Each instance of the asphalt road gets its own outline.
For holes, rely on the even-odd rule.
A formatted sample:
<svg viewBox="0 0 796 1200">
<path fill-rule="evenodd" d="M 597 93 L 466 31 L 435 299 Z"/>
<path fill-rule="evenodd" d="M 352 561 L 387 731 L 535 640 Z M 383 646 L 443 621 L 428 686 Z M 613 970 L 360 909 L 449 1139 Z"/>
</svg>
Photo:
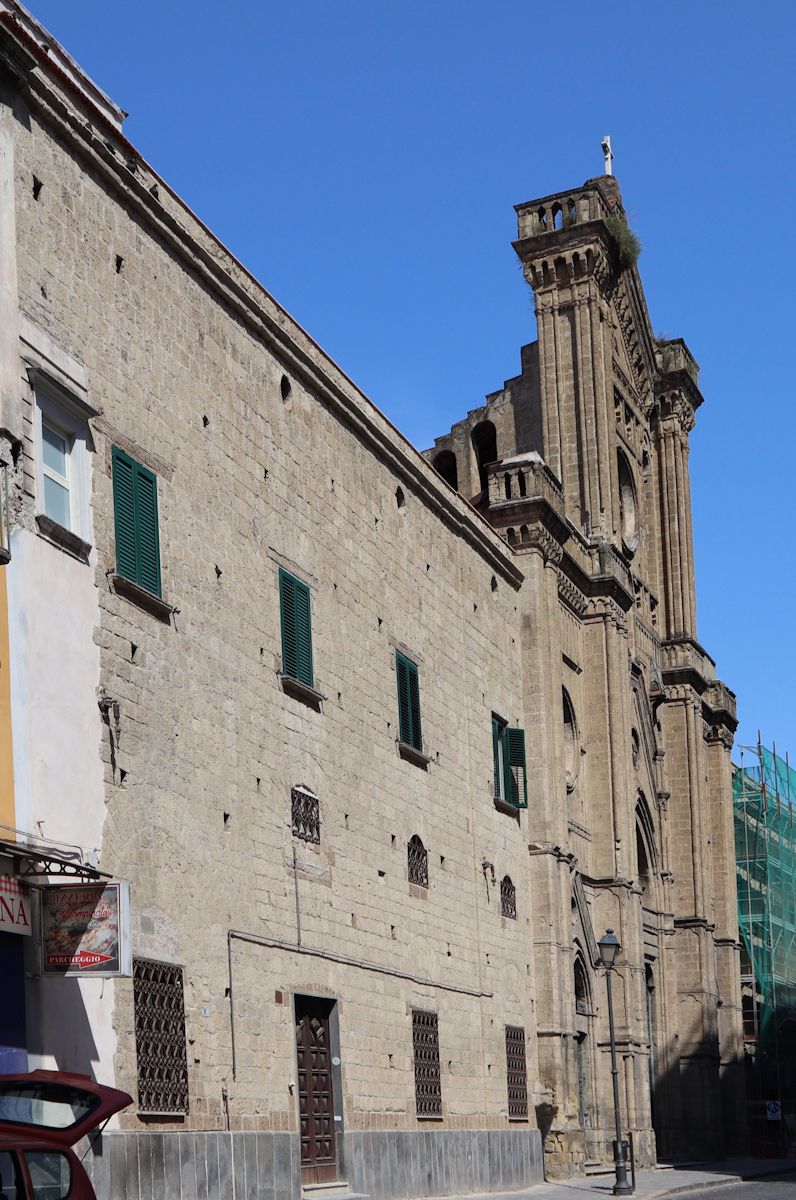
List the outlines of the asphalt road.
<svg viewBox="0 0 796 1200">
<path fill-rule="evenodd" d="M 711 1200 L 796 1200 L 796 1172 L 785 1175 L 773 1176 L 757 1181 L 744 1182 L 723 1187 L 715 1187 L 690 1193 L 689 1198 L 711 1198 Z"/>
</svg>

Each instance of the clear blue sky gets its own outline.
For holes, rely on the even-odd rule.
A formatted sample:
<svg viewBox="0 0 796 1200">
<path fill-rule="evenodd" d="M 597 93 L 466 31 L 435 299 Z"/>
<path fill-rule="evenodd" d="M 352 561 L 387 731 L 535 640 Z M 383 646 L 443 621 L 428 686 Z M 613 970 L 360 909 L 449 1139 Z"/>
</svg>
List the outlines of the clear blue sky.
<svg viewBox="0 0 796 1200">
<path fill-rule="evenodd" d="M 692 440 L 692 476 L 699 601 L 697 633 L 738 697 L 742 741 L 764 740 L 796 756 L 793 520 L 796 507 L 796 418 L 794 414 L 794 75 L 796 4 L 777 0 L 751 5 L 733 0 L 532 4 L 525 0 L 294 0 L 291 4 L 260 0 L 135 0 L 28 0 L 36 15 L 129 114 L 128 138 L 389 417 L 422 449 L 517 370 L 519 345 L 535 336 L 532 302 L 511 248 L 515 203 L 577 184 L 602 171 L 601 136 L 611 133 L 626 209 L 644 247 L 640 267 L 655 331 L 685 338 L 700 363 L 704 402 Z"/>
</svg>

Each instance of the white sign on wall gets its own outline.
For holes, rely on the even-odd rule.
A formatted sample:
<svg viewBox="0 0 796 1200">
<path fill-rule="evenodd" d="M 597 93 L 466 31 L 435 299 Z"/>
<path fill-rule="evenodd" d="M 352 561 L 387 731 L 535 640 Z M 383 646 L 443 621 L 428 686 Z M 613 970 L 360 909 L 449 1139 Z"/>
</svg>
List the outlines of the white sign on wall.
<svg viewBox="0 0 796 1200">
<path fill-rule="evenodd" d="M 766 1105 L 767 1121 L 780 1121 L 782 1118 L 782 1112 L 781 1103 L 778 1101 L 768 1101 Z"/>
<path fill-rule="evenodd" d="M 29 890 L 19 880 L 6 876 L 0 876 L 0 931 L 30 936 L 32 931 L 31 920 L 31 904 Z"/>
</svg>

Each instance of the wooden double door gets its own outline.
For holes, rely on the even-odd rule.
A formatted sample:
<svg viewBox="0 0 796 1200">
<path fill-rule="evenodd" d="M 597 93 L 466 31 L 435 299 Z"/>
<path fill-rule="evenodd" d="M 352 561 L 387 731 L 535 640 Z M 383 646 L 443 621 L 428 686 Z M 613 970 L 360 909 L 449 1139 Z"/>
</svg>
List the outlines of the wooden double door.
<svg viewBox="0 0 796 1200">
<path fill-rule="evenodd" d="M 301 1157 L 301 1184 L 323 1183 L 338 1179 L 337 1165 L 332 1076 L 332 1051 L 330 1041 L 330 1018 L 335 1002 L 318 998 L 295 996 L 295 1017 Z"/>
</svg>

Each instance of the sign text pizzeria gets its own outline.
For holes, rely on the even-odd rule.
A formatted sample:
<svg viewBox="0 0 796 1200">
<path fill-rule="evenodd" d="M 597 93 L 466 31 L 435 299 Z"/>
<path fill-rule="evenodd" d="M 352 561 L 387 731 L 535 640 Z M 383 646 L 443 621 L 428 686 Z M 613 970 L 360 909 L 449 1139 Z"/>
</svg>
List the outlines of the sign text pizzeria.
<svg viewBox="0 0 796 1200">
<path fill-rule="evenodd" d="M 43 890 L 41 895 L 42 957 L 43 974 L 67 974 L 109 976 L 129 975 L 131 971 L 129 924 L 129 885 L 121 881 L 104 884 L 57 885 Z"/>
</svg>

